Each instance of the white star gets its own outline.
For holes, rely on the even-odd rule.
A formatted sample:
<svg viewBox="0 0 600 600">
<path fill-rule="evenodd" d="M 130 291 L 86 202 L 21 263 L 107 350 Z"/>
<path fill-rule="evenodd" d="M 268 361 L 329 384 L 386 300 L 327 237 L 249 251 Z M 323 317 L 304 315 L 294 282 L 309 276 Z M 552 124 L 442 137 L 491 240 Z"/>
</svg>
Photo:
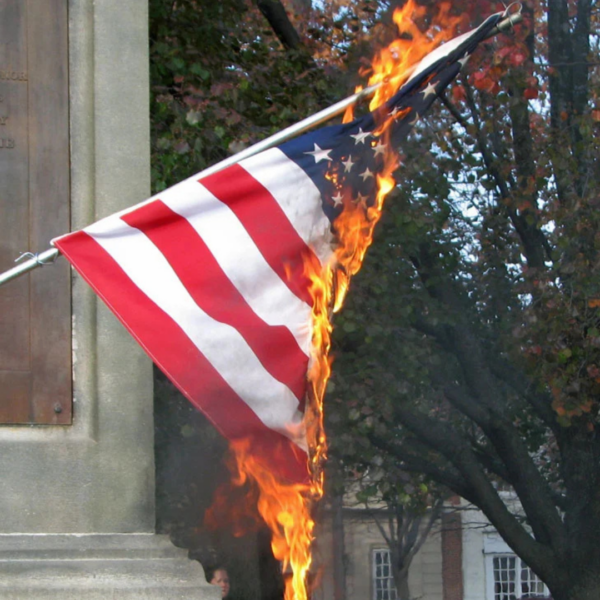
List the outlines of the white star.
<svg viewBox="0 0 600 600">
<path fill-rule="evenodd" d="M 338 190 L 338 193 L 334 196 L 332 198 L 333 201 L 335 206 L 340 206 L 338 205 L 342 204 L 342 199 L 343 199 L 342 195 Z"/>
<path fill-rule="evenodd" d="M 424 98 L 426 98 L 430 95 L 435 94 L 437 93 L 435 87 L 435 86 L 431 81 L 423 91 L 424 95 Z"/>
<path fill-rule="evenodd" d="M 320 162 L 322 160 L 327 160 L 329 161 L 333 160 L 329 157 L 329 153 L 333 150 L 329 149 L 321 149 L 315 142 L 314 146 L 314 150 L 309 152 L 304 152 L 304 154 L 308 154 L 312 155 L 315 159 L 316 163 Z"/>
<path fill-rule="evenodd" d="M 354 135 L 349 136 L 355 139 L 355 145 L 358 145 L 359 143 L 364 144 L 365 139 L 370 136 L 371 136 L 371 132 L 366 132 L 366 133 L 362 131 L 362 128 L 359 128 L 359 133 Z"/>
<path fill-rule="evenodd" d="M 396 105 L 391 112 L 390 112 L 388 116 L 395 118 L 398 113 L 401 112 L 399 108 Z"/>
<path fill-rule="evenodd" d="M 378 156 L 380 154 L 385 154 L 386 146 L 385 144 L 381 143 L 381 141 L 377 141 L 379 142 L 374 146 L 372 148 L 375 153 L 375 156 Z"/>
<path fill-rule="evenodd" d="M 465 66 L 469 59 L 471 55 L 469 54 L 467 54 L 462 58 L 457 61 L 461 64 L 461 68 L 463 68 Z"/>
<path fill-rule="evenodd" d="M 372 173 L 369 168 L 366 168 L 364 172 L 358 175 L 363 178 L 363 182 L 370 177 L 374 177 L 373 171 Z"/>
<path fill-rule="evenodd" d="M 349 156 L 347 161 L 341 161 L 344 166 L 344 173 L 349 173 L 353 169 L 352 168 L 356 163 L 353 161 L 351 156 Z"/>
<path fill-rule="evenodd" d="M 358 192 L 357 197 L 354 201 L 355 204 L 361 204 L 365 205 L 368 198 L 367 196 L 363 196 L 360 192 L 359 194 Z"/>
</svg>

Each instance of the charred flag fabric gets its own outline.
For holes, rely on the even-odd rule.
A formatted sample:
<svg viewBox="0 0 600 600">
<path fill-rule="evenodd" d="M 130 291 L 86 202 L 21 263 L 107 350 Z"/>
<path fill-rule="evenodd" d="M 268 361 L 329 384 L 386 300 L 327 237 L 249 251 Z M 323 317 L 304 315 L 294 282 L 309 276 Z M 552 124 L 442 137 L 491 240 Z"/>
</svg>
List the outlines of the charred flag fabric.
<svg viewBox="0 0 600 600">
<path fill-rule="evenodd" d="M 349 203 L 371 205 L 375 200 L 377 174 L 381 172 L 386 146 L 376 133 L 377 123 L 387 115 L 395 120 L 386 144 L 398 145 L 441 91 L 451 82 L 480 41 L 486 38 L 504 15 L 500 13 L 487 19 L 479 28 L 452 40 L 425 57 L 398 93 L 378 110 L 348 124 L 325 127 L 244 160 L 210 176 L 196 175 L 136 206 L 103 219 L 82 230 L 58 238 L 52 242 L 111 309 L 158 366 L 196 407 L 200 409 L 229 440 L 250 439 L 252 451 L 274 473 L 292 482 L 306 480 L 308 473 L 303 411 L 311 343 L 311 297 L 303 265 L 308 260 L 324 264 L 332 258 L 336 240 L 332 233 L 336 219 Z"/>
</svg>

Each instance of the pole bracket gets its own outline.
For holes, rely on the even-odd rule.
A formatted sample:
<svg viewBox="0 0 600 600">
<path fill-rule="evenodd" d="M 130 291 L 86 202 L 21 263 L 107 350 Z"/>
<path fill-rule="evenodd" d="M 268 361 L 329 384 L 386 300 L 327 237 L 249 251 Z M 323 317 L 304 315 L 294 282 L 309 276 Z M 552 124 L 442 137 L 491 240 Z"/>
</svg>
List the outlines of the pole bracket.
<svg viewBox="0 0 600 600">
<path fill-rule="evenodd" d="M 15 259 L 14 263 L 20 263 L 24 260 L 27 259 L 35 261 L 35 264 L 39 266 L 44 266 L 49 265 L 54 263 L 58 257 L 58 253 L 53 253 L 49 255 L 46 253 L 41 253 L 23 252 L 19 257 Z"/>
</svg>

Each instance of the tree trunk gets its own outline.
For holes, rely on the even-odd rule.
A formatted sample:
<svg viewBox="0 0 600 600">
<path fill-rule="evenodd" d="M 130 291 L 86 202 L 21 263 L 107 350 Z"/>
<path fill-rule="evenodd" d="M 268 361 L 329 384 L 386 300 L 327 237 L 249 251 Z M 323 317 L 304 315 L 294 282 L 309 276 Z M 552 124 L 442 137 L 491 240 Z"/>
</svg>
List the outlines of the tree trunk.
<svg viewBox="0 0 600 600">
<path fill-rule="evenodd" d="M 343 493 L 335 493 L 332 499 L 332 535 L 333 557 L 334 600 L 346 600 L 345 558 L 344 527 L 343 518 Z"/>
<path fill-rule="evenodd" d="M 406 568 L 394 573 L 394 579 L 396 587 L 398 594 L 399 600 L 410 600 L 410 592 L 408 576 L 410 571 Z"/>
<path fill-rule="evenodd" d="M 596 569 L 581 573 L 574 574 L 570 577 L 571 581 L 560 590 L 551 590 L 553 600 L 600 600 L 600 569 Z"/>
<path fill-rule="evenodd" d="M 301 50 L 301 41 L 297 32 L 288 17 L 284 7 L 279 0 L 256 0 L 256 4 L 271 26 L 273 30 L 284 46 L 289 49 Z"/>
</svg>

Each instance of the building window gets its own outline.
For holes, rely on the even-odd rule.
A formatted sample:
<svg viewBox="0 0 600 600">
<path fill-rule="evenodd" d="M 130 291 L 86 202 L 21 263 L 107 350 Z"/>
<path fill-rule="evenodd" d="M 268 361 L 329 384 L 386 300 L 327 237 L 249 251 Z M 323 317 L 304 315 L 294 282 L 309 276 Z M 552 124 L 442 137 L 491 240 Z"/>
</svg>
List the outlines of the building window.
<svg viewBox="0 0 600 600">
<path fill-rule="evenodd" d="M 391 560 L 391 552 L 387 549 L 376 549 L 372 551 L 373 596 L 373 600 L 398 600 L 398 595 L 392 573 Z"/>
<path fill-rule="evenodd" d="M 488 561 L 491 561 L 492 573 L 491 581 L 493 588 L 488 596 L 488 600 L 519 600 L 527 598 L 544 597 L 548 596 L 548 590 L 542 581 L 517 556 L 508 554 L 488 556 Z"/>
</svg>

